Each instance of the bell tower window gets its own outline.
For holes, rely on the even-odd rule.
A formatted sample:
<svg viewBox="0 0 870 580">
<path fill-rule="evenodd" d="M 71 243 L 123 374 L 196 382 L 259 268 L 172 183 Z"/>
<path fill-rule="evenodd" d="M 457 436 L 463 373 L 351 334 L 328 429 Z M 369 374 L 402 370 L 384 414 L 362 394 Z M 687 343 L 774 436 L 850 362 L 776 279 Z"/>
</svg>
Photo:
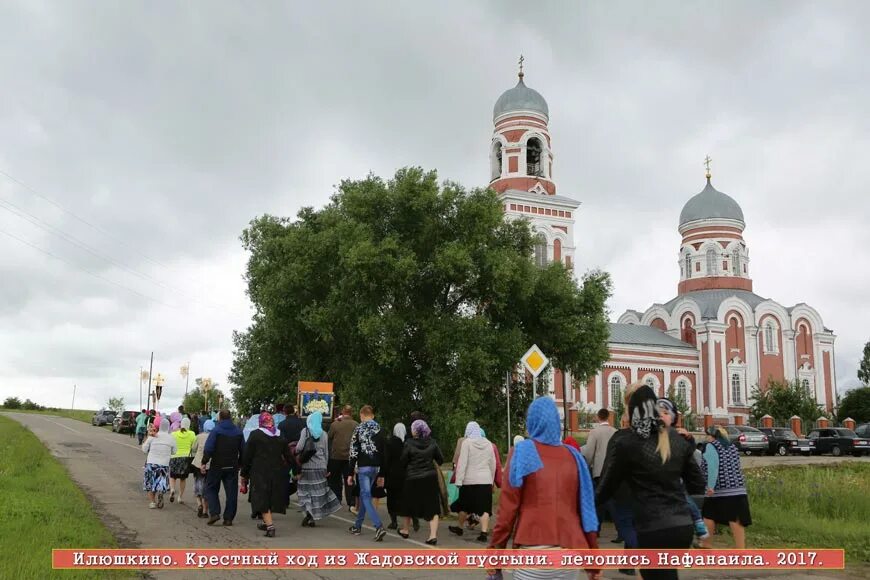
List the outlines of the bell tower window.
<svg viewBox="0 0 870 580">
<path fill-rule="evenodd" d="M 706 254 L 707 276 L 715 275 L 717 272 L 717 260 L 715 248 L 707 248 Z"/>
<path fill-rule="evenodd" d="M 542 146 L 540 140 L 536 137 L 529 139 L 526 146 L 526 175 L 533 176 L 543 177 L 544 171 L 542 164 Z"/>
<path fill-rule="evenodd" d="M 502 174 L 502 146 L 501 142 L 497 141 L 493 144 L 491 159 L 491 180 L 495 180 L 500 178 Z"/>
<path fill-rule="evenodd" d="M 738 249 L 734 249 L 732 255 L 732 272 L 734 276 L 740 276 L 741 274 L 740 257 L 740 253 Z"/>
<path fill-rule="evenodd" d="M 688 250 L 685 255 L 685 278 L 692 278 L 692 269 L 691 271 L 692 263 L 692 258 Z"/>
</svg>

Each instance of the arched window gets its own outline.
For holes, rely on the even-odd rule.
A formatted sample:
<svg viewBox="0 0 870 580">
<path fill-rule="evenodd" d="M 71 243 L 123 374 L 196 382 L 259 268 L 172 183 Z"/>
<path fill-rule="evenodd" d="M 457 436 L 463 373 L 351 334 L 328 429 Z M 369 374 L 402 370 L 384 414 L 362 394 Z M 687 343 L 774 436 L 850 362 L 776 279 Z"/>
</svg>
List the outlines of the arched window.
<svg viewBox="0 0 870 580">
<path fill-rule="evenodd" d="M 543 177 L 542 156 L 542 146 L 540 140 L 536 137 L 529 139 L 526 145 L 526 165 L 527 175 Z"/>
<path fill-rule="evenodd" d="M 535 260 L 535 264 L 540 267 L 545 267 L 548 261 L 547 250 L 547 240 L 543 233 L 539 233 L 535 239 L 534 254 Z"/>
<path fill-rule="evenodd" d="M 656 391 L 658 386 L 658 382 L 655 376 L 651 375 L 647 375 L 644 379 L 644 384 Z"/>
<path fill-rule="evenodd" d="M 682 399 L 682 401 L 688 404 L 688 397 L 689 387 L 688 382 L 684 379 L 680 379 L 677 384 L 676 394 L 678 398 Z"/>
<path fill-rule="evenodd" d="M 732 274 L 735 276 L 741 276 L 740 265 L 740 255 L 739 250 L 735 248 L 732 253 Z"/>
<path fill-rule="evenodd" d="M 777 326 L 772 320 L 768 320 L 764 326 L 764 352 L 767 354 L 778 354 L 778 343 Z"/>
<path fill-rule="evenodd" d="M 553 254 L 553 260 L 556 262 L 561 262 L 561 242 L 559 239 L 555 239 L 553 245 L 554 245 Z"/>
<path fill-rule="evenodd" d="M 620 401 L 622 397 L 622 380 L 619 375 L 613 374 L 610 379 L 610 405 L 612 408 L 616 407 L 618 401 Z"/>
<path fill-rule="evenodd" d="M 717 273 L 717 258 L 715 248 L 709 247 L 706 252 L 707 275 L 713 275 Z"/>
<path fill-rule="evenodd" d="M 735 404 L 740 404 L 742 401 L 742 392 L 741 379 L 739 373 L 733 373 L 731 376 L 731 386 L 732 402 Z"/>
<path fill-rule="evenodd" d="M 685 255 L 685 278 L 692 278 L 692 259 L 691 254 L 687 251 Z"/>
<path fill-rule="evenodd" d="M 502 145 L 500 141 L 494 142 L 491 158 L 491 180 L 495 180 L 500 178 L 502 174 Z"/>
<path fill-rule="evenodd" d="M 804 390 L 808 395 L 810 392 L 810 381 L 805 378 L 801 380 L 801 385 Z"/>
</svg>

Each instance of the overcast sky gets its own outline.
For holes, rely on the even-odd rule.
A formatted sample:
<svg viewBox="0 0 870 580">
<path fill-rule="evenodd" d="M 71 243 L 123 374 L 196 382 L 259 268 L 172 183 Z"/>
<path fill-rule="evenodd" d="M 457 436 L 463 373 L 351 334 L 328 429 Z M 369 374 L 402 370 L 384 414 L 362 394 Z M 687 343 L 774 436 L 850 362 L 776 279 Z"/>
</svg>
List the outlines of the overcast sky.
<svg viewBox="0 0 870 580">
<path fill-rule="evenodd" d="M 340 179 L 391 174 L 400 166 L 420 165 L 471 187 L 487 184 L 493 102 L 516 82 L 516 57 L 526 55 L 526 82 L 548 99 L 558 192 L 583 201 L 577 215 L 577 270 L 602 267 L 615 277 L 611 316 L 673 298 L 679 277 L 677 220 L 683 203 L 704 187 L 702 158 L 713 156 L 714 186 L 735 198 L 743 208 L 756 293 L 787 305 L 808 302 L 837 334 L 836 365 L 841 389 L 853 383 L 861 349 L 870 335 L 869 227 L 870 79 L 867 74 L 869 4 L 865 2 L 436 2 L 49 2 L 25 0 L 0 5 L 0 170 L 0 192 L 0 397 L 14 395 L 68 408 L 77 383 L 76 408 L 96 408 L 116 393 L 138 406 L 138 373 L 155 351 L 154 369 L 168 376 L 163 403 L 177 406 L 184 389 L 178 367 L 190 360 L 192 377 L 208 376 L 225 386 L 232 355 L 231 331 L 245 328 L 251 316 L 242 278 L 246 257 L 237 238 L 257 214 L 294 215 L 301 206 L 323 206 Z"/>
</svg>

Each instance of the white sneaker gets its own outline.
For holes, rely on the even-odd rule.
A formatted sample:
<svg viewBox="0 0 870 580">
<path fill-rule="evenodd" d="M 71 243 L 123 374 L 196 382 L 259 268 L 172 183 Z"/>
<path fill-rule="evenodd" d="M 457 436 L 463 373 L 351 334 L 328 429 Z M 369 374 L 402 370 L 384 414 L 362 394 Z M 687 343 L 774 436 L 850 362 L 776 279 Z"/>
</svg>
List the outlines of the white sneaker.
<svg viewBox="0 0 870 580">
<path fill-rule="evenodd" d="M 149 505 L 149 509 L 155 509 L 157 508 L 157 504 L 154 502 L 150 502 Z"/>
<path fill-rule="evenodd" d="M 182 497 L 179 497 L 178 502 L 178 504 L 184 504 L 184 501 L 180 498 Z"/>
</svg>

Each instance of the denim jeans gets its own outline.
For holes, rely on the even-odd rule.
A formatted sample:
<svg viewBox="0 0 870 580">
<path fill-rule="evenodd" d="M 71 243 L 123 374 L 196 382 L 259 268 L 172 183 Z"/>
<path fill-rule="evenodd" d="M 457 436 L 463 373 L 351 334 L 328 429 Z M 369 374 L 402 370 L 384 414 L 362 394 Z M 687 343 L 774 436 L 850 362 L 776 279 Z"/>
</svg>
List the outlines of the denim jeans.
<svg viewBox="0 0 870 580">
<path fill-rule="evenodd" d="M 238 500 L 238 470 L 234 469 L 209 469 L 206 476 L 205 489 L 204 495 L 206 499 L 209 510 L 211 516 L 217 516 L 221 515 L 221 507 L 219 498 L 219 494 L 221 483 L 223 483 L 226 499 L 226 505 L 223 515 L 223 519 L 232 521 L 236 515 Z"/>
<path fill-rule="evenodd" d="M 686 499 L 691 515 L 693 523 L 703 519 L 701 513 L 700 509 L 696 503 L 688 493 L 686 493 Z"/>
<path fill-rule="evenodd" d="M 633 512 L 630 504 L 616 501 L 612 502 L 612 513 L 617 531 L 624 541 L 624 547 L 627 549 L 636 549 L 638 545 L 637 533 L 634 526 L 633 519 Z"/>
<path fill-rule="evenodd" d="M 360 506 L 354 526 L 358 529 L 362 527 L 367 511 L 376 529 L 382 527 L 382 522 L 373 504 L 372 499 L 371 490 L 377 476 L 379 467 L 367 466 L 358 468 L 358 478 L 360 489 Z"/>
</svg>

